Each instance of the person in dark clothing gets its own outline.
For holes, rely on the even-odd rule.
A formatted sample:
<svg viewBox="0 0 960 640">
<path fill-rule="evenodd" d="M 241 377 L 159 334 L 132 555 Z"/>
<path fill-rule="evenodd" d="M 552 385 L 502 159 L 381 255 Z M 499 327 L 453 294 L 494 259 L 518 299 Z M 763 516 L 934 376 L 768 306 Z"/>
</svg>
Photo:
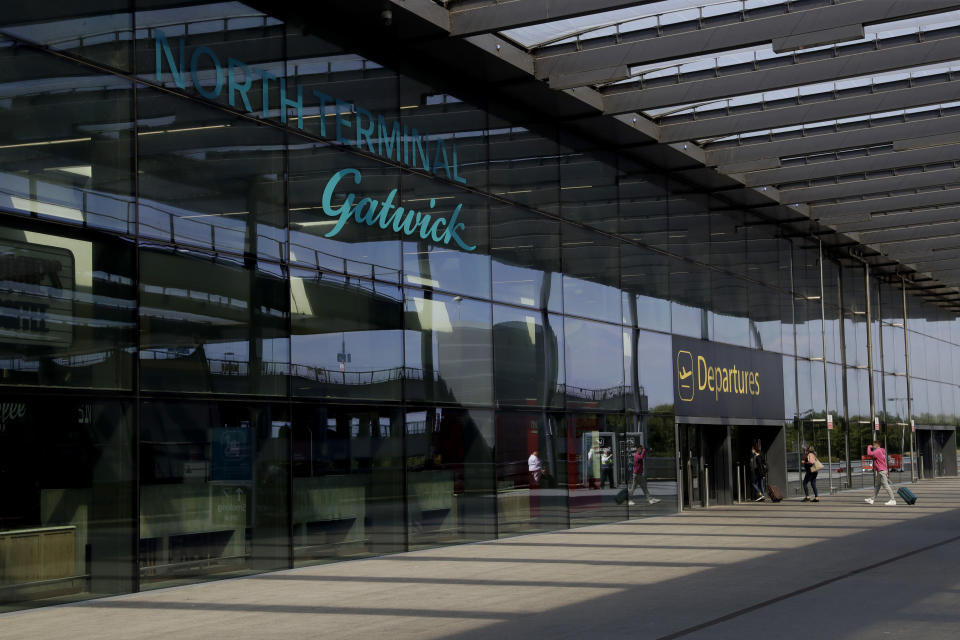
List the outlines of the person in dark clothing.
<svg viewBox="0 0 960 640">
<path fill-rule="evenodd" d="M 766 478 L 768 470 L 765 460 L 760 450 L 760 444 L 758 443 L 752 447 L 750 465 L 751 467 L 753 480 L 752 484 L 757 496 L 753 499 L 758 502 L 764 501 L 765 497 L 765 490 Z"/>
<path fill-rule="evenodd" d="M 816 467 L 818 460 L 813 446 L 808 446 L 801 459 L 805 471 L 802 483 L 803 489 L 805 496 L 803 501 L 811 501 L 808 492 L 808 483 L 812 488 L 814 496 L 812 502 L 819 502 L 819 498 L 816 481 L 818 473 L 818 469 Z"/>
<path fill-rule="evenodd" d="M 601 480 L 600 484 L 601 490 L 609 477 L 609 485 L 611 489 L 615 489 L 616 487 L 614 483 L 614 462 L 612 453 L 610 448 L 605 448 L 601 455 Z"/>
</svg>

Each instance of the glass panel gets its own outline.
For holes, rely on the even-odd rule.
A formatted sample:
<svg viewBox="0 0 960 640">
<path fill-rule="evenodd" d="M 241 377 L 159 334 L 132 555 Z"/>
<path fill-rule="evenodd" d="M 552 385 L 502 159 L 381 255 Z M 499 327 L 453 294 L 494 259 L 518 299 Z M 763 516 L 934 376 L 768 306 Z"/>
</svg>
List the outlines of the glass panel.
<svg viewBox="0 0 960 640">
<path fill-rule="evenodd" d="M 290 279 L 292 383 L 294 396 L 398 400 L 402 397 L 403 360 L 402 323 L 403 304 L 400 289 L 392 285 L 325 273 L 293 270 Z"/>
<path fill-rule="evenodd" d="M 408 531 L 410 549 L 495 538 L 497 506 L 494 482 L 495 474 L 493 454 L 494 429 L 492 411 L 451 409 L 432 407 L 421 410 L 409 410 L 406 414 L 406 431 Z"/>
<path fill-rule="evenodd" d="M 521 208 L 507 205 L 498 201 L 491 201 L 491 243 L 493 290 L 493 298 L 498 301 L 558 312 L 562 310 L 562 304 L 559 223 Z"/>
<path fill-rule="evenodd" d="M 145 401 L 141 407 L 140 450 L 140 582 L 142 590 L 213 578 L 290 567 L 289 492 L 290 462 L 290 425 L 287 407 L 227 402 L 175 402 Z"/>
<path fill-rule="evenodd" d="M 39 227 L 19 228 L 16 223 L 0 227 L 0 367 L 4 371 L 0 382 L 5 385 L 36 385 L 80 388 L 131 389 L 135 343 L 134 291 L 132 280 L 134 254 L 129 242 L 97 242 L 30 230 Z"/>
<path fill-rule="evenodd" d="M 284 28 L 283 23 L 239 2 L 203 3 L 186 6 L 175 0 L 135 0 L 137 73 L 145 80 L 260 117 L 282 118 L 286 123 L 289 113 L 293 125 L 301 124 L 291 103 L 301 102 L 300 112 L 318 99 L 294 82 L 286 83 L 284 71 Z"/>
<path fill-rule="evenodd" d="M 87 0 L 81 9 L 71 3 L 5 3 L 4 10 L 0 18 L 0 32 L 26 40 L 72 56 L 83 58 L 125 71 L 131 71 L 130 41 L 132 34 L 132 19 L 129 0 Z"/>
<path fill-rule="evenodd" d="M 562 407 L 564 382 L 564 351 L 563 320 L 560 316 L 495 305 L 493 311 L 494 362 L 496 398 L 497 406 L 547 406 Z"/>
<path fill-rule="evenodd" d="M 299 565 L 328 560 L 404 551 L 403 438 L 402 414 L 399 409 L 349 408 L 307 405 L 294 407 L 293 434 L 293 523 L 294 563 Z"/>
<path fill-rule="evenodd" d="M 284 134 L 271 127 L 250 121 L 148 88 L 138 88 L 139 196 L 139 235 L 176 244 L 189 245 L 238 254 L 249 254 L 280 260 L 286 256 L 286 214 L 284 208 Z"/>
<path fill-rule="evenodd" d="M 488 231 L 488 200 L 442 182 L 431 180 L 412 174 L 404 174 L 402 179 L 403 203 L 409 207 L 404 219 L 403 236 L 403 264 L 406 284 L 429 287 L 482 298 L 489 298 L 491 285 Z"/>
<path fill-rule="evenodd" d="M 637 331 L 637 368 L 639 373 L 641 408 L 645 405 L 652 412 L 672 414 L 674 397 L 673 376 L 663 373 L 673 371 L 672 339 L 670 335 L 641 331 Z"/>
<path fill-rule="evenodd" d="M 649 172 L 646 168 L 635 166 L 621 158 L 620 163 L 621 174 L 619 180 L 619 233 L 629 240 L 642 242 L 649 246 L 667 249 L 669 229 L 668 230 L 667 196 L 663 177 Z"/>
<path fill-rule="evenodd" d="M 585 224 L 610 233 L 616 233 L 618 229 L 618 199 L 616 158 L 613 154 L 601 153 L 580 153 L 568 150 L 560 158 L 560 182 L 561 214 L 565 219 Z"/>
<path fill-rule="evenodd" d="M 48 604 L 133 591 L 135 524 L 133 407 L 128 402 L 91 400 L 47 395 L 37 398 L 27 397 L 3 398 L 0 422 L 0 484 L 3 488 L 3 498 L 0 502 L 0 544 L 5 560 L 0 568 L 5 610 L 14 609 L 33 604 Z"/>
<path fill-rule="evenodd" d="M 559 215 L 559 170 L 557 162 L 558 148 L 556 143 L 525 128 L 517 127 L 491 116 L 490 121 L 489 154 L 489 181 L 491 193 L 539 210 Z"/>
<path fill-rule="evenodd" d="M 625 486 L 632 471 L 632 462 L 628 460 L 628 444 L 627 437 L 636 438 L 634 427 L 627 432 L 627 417 L 623 415 L 605 415 L 588 413 L 570 415 L 568 426 L 568 450 L 571 454 L 568 466 L 569 482 L 569 506 L 571 526 L 581 526 L 585 524 L 618 521 L 627 518 L 627 503 L 617 504 L 615 498 L 621 485 Z"/>
<path fill-rule="evenodd" d="M 566 397 L 568 407 L 592 409 L 622 409 L 624 405 L 623 352 L 623 337 L 621 327 L 567 317 L 564 321 L 566 365 Z"/>
<path fill-rule="evenodd" d="M 253 270 L 238 262 L 197 254 L 154 248 L 142 248 L 140 254 L 141 278 L 141 349 L 140 354 L 141 388 L 154 390 L 286 395 L 290 353 L 287 324 L 289 299 L 280 269 L 264 263 Z"/>
<path fill-rule="evenodd" d="M 401 264 L 401 236 L 389 224 L 391 217 L 402 210 L 399 194 L 399 171 L 381 162 L 324 145 L 293 142 L 289 155 L 290 261 L 346 275 L 355 275 L 399 283 Z M 357 216 L 364 218 L 364 223 L 357 222 Z"/>
<path fill-rule="evenodd" d="M 670 332 L 670 307 L 668 287 L 668 257 L 640 247 L 621 242 L 621 286 L 625 294 L 623 306 L 623 323 L 633 326 Z"/>
<path fill-rule="evenodd" d="M 619 244 L 610 238 L 565 224 L 562 228 L 563 247 L 564 291 L 564 311 L 569 314 L 618 323 L 622 321 L 621 294 L 619 287 Z"/>
<path fill-rule="evenodd" d="M 132 233 L 134 220 L 132 154 L 132 83 L 112 75 L 100 74 L 26 47 L 13 47 L 8 40 L 0 39 L 0 119 L 0 208 L 30 216 L 69 224 L 107 229 L 122 233 Z"/>
<path fill-rule="evenodd" d="M 491 305 L 457 296 L 451 297 L 407 288 L 404 303 L 405 331 L 404 336 L 406 369 L 405 392 L 408 400 L 491 405 L 493 392 Z"/>
<path fill-rule="evenodd" d="M 567 501 L 567 466 L 564 454 L 566 442 L 565 424 L 562 418 L 553 415 L 503 412 L 496 415 L 496 448 L 498 531 L 500 537 L 566 528 L 568 524 Z"/>
</svg>

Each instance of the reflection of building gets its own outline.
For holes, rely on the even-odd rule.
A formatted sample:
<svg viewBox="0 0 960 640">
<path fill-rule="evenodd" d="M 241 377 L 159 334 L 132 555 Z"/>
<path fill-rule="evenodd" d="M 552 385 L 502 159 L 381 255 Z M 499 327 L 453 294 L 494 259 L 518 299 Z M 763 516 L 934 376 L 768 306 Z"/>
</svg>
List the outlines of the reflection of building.
<svg viewBox="0 0 960 640">
<path fill-rule="evenodd" d="M 908 41 L 934 66 L 953 22 L 901 2 L 903 15 L 857 16 L 876 50 L 857 41 L 814 47 L 754 38 L 732 53 L 676 50 L 708 27 L 739 38 L 762 18 L 751 8 L 714 5 L 695 25 L 672 11 L 657 34 L 635 20 L 607 26 L 621 42 L 585 26 L 576 44 L 537 37 L 542 24 L 513 29 L 493 19 L 520 9 L 493 1 L 396 3 L 391 28 L 382 26 L 379 2 L 326 2 L 322 24 L 295 3 L 213 3 L 158 0 L 131 13 L 54 3 L 8 3 L 0 19 L 0 502 L 0 598 L 22 607 L 57 597 L 89 597 L 178 582 L 649 515 L 618 503 L 590 452 L 610 446 L 617 489 L 629 481 L 632 450 L 642 440 L 650 447 L 649 476 L 663 513 L 736 500 L 737 469 L 758 439 L 785 489 L 795 481 L 799 443 L 813 443 L 844 468 L 844 486 L 857 486 L 853 463 L 877 432 L 911 472 L 952 475 L 960 396 L 960 333 L 956 289 L 960 255 L 942 224 L 954 224 L 960 191 L 949 187 L 951 152 L 935 132 L 951 134 L 957 105 L 934 103 L 943 90 L 936 72 L 905 93 L 889 82 L 832 77 L 855 54 L 886 68 Z M 602 65 L 644 37 L 660 58 Z M 427 6 L 450 21 L 454 36 L 443 29 L 405 5 Z M 810 89 L 790 85 L 795 62 L 819 77 Z M 785 33 L 802 33 L 799 12 L 784 12 Z M 545 479 L 532 483 L 527 464 L 536 450 Z M 829 25 L 832 6 L 802 11 Z M 858 113 L 813 119 L 830 105 Z M 896 94 L 906 112 L 890 112 L 884 98 Z"/>
</svg>

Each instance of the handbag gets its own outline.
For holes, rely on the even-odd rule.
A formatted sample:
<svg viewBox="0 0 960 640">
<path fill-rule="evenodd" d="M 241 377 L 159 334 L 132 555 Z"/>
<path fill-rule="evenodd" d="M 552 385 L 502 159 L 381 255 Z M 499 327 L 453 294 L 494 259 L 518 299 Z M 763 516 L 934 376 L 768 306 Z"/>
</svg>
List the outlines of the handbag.
<svg viewBox="0 0 960 640">
<path fill-rule="evenodd" d="M 819 459 L 815 457 L 811 467 L 811 472 L 817 472 L 823 469 L 824 465 L 822 463 Z"/>
</svg>

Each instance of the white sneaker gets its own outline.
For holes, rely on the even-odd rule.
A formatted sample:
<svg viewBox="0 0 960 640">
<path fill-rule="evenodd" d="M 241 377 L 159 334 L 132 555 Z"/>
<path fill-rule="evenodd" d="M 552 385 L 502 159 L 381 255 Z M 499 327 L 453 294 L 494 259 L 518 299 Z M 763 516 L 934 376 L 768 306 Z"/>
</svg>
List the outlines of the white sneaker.
<svg viewBox="0 0 960 640">
<path fill-rule="evenodd" d="M 874 499 L 872 498 L 865 498 L 865 502 L 869 504 L 874 504 Z"/>
<path fill-rule="evenodd" d="M 884 503 L 887 506 L 896 506 L 897 504 L 896 500 L 894 499 L 892 499 Z"/>
<path fill-rule="evenodd" d="M 662 500 L 654 498 L 650 498 L 648 501 L 648 503 L 652 505 L 660 502 Z"/>
<path fill-rule="evenodd" d="M 631 500 L 632 501 L 628 501 L 628 505 L 631 506 L 635 506 L 636 504 L 635 502 Z"/>
</svg>

